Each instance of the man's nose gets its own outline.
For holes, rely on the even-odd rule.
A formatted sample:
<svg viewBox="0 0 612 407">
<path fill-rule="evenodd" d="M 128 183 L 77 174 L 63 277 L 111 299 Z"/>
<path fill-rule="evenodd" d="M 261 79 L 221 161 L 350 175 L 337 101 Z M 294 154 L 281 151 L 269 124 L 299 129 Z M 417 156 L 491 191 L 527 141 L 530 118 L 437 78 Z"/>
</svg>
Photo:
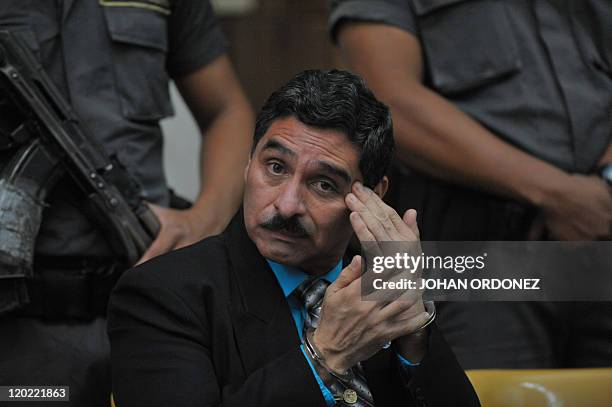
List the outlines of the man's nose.
<svg viewBox="0 0 612 407">
<path fill-rule="evenodd" d="M 300 183 L 294 179 L 286 181 L 281 188 L 274 204 L 276 209 L 281 216 L 286 219 L 296 215 L 303 215 L 305 212 L 305 208 L 303 200 L 301 196 L 301 190 Z"/>
</svg>

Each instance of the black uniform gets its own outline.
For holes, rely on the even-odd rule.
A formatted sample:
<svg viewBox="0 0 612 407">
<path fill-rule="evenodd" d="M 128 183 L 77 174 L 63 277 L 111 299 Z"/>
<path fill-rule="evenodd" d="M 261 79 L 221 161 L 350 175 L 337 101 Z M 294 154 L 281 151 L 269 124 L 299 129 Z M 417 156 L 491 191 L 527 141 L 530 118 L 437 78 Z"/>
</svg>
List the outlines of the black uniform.
<svg viewBox="0 0 612 407">
<path fill-rule="evenodd" d="M 145 200 L 167 206 L 170 198 L 162 163 L 162 136 L 158 120 L 173 114 L 168 91 L 169 79 L 182 77 L 203 67 L 225 52 L 226 41 L 217 24 L 209 2 L 205 0 L 140 0 L 127 2 L 107 0 L 4 0 L 0 4 L 0 29 L 8 29 L 23 39 L 39 59 L 47 72 L 78 114 L 110 154 L 116 154 L 141 185 Z M 68 177 L 60 182 L 49 198 L 36 244 L 34 264 L 35 276 L 29 287 L 32 303 L 19 311 L 0 317 L 0 385 L 70 385 L 71 406 L 108 406 L 110 393 L 109 350 L 105 329 L 105 312 L 109 291 L 120 270 L 107 242 L 82 211 L 84 198 Z"/>
<path fill-rule="evenodd" d="M 329 24 L 334 37 L 344 21 L 373 21 L 398 27 L 412 33 L 422 45 L 424 64 L 424 84 L 450 101 L 498 137 L 538 158 L 571 173 L 592 173 L 612 138 L 612 1 L 602 0 L 334 0 Z M 612 331 L 612 317 L 602 317 L 601 304 L 446 304 L 439 308 L 439 324 L 465 368 L 588 366 L 612 364 L 612 347 L 609 338 Z M 419 212 L 419 222 L 424 240 L 524 240 L 536 214 L 536 208 L 460 186 L 437 181 L 418 173 L 399 168 L 393 175 L 389 200 L 399 211 L 415 207 Z"/>
</svg>

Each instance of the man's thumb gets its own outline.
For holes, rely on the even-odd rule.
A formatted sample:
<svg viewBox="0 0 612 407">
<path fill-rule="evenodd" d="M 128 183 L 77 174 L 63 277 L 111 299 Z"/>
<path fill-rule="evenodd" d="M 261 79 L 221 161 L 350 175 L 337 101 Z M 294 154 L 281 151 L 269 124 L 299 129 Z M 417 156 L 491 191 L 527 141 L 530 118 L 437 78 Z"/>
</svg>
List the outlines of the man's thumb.
<svg viewBox="0 0 612 407">
<path fill-rule="evenodd" d="M 347 286 L 355 280 L 361 276 L 362 266 L 362 260 L 361 256 L 357 255 L 353 257 L 353 258 L 350 264 L 344 268 L 336 280 L 329 288 L 333 288 L 333 291 L 337 291 Z"/>
</svg>

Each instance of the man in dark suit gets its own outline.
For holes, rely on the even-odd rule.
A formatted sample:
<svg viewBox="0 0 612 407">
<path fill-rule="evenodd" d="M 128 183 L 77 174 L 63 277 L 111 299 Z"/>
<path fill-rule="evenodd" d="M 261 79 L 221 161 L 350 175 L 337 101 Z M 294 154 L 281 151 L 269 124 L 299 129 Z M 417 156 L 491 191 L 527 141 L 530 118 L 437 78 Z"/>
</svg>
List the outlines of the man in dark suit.
<svg viewBox="0 0 612 407">
<path fill-rule="evenodd" d="M 245 173 L 246 187 L 242 208 L 222 234 L 152 260 L 124 274 L 114 292 L 110 307 L 109 331 L 112 353 L 114 393 L 119 407 L 148 406 L 378 406 L 478 406 L 478 400 L 461 367 L 431 321 L 436 311 L 425 305 L 419 293 L 409 293 L 400 300 L 381 302 L 361 300 L 361 256 L 342 262 L 352 235 L 364 241 L 418 241 L 416 214 L 412 209 L 401 217 L 381 200 L 389 184 L 385 174 L 394 148 L 390 113 L 355 75 L 341 71 L 304 71 L 270 96 L 259 115 L 255 130 L 255 146 Z"/>
</svg>

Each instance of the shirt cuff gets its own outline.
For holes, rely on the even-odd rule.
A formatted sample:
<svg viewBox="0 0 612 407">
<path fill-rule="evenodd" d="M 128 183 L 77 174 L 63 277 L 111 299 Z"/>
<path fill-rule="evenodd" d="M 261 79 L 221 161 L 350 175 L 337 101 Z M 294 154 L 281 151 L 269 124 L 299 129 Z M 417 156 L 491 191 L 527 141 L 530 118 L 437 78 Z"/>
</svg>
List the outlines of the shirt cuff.
<svg viewBox="0 0 612 407">
<path fill-rule="evenodd" d="M 316 370 L 306 353 L 303 345 L 300 345 L 300 348 L 310 367 L 323 395 L 328 407 L 335 406 L 336 405 L 333 395 L 329 389 L 325 385 L 323 381 L 316 371 Z"/>
<path fill-rule="evenodd" d="M 419 366 L 420 364 L 420 362 L 416 363 L 414 363 L 408 360 L 396 352 L 397 357 L 403 367 L 409 368 L 411 369 Z"/>
</svg>

